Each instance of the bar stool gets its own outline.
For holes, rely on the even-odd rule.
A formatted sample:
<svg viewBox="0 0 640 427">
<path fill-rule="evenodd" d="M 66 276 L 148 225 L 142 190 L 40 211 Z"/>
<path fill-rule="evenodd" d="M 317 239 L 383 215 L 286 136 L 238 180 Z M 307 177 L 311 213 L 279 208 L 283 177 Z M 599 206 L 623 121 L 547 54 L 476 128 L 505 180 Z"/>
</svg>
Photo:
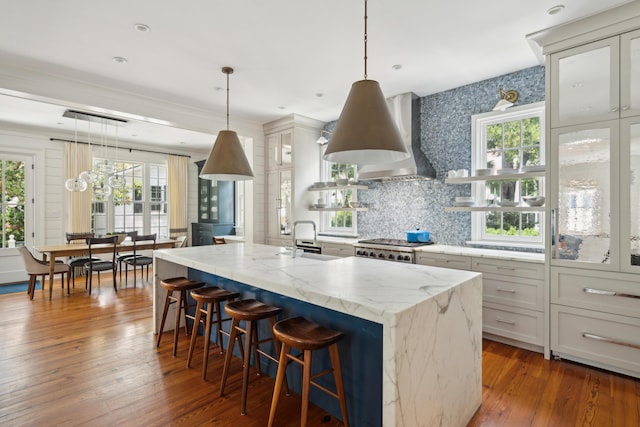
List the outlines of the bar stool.
<svg viewBox="0 0 640 427">
<path fill-rule="evenodd" d="M 274 340 L 274 346 L 277 356 L 279 349 L 279 343 L 274 336 L 259 340 L 257 333 L 257 320 L 268 319 L 270 322 L 270 329 L 273 330 L 276 316 L 281 312 L 280 308 L 274 307 L 253 299 L 248 299 L 227 303 L 224 308 L 233 321 L 230 330 L 229 346 L 225 358 L 219 396 L 223 396 L 234 346 L 236 339 L 243 356 L 243 378 L 241 408 L 241 415 L 246 415 L 246 404 L 251 353 L 252 346 L 256 365 L 258 372 L 258 376 L 262 374 L 260 366 L 260 354 L 277 363 L 278 359 L 260 349 L 259 344 Z M 245 334 L 245 344 L 243 349 L 241 338 L 241 334 Z M 245 330 L 239 326 L 240 321 L 245 321 Z M 289 390 L 285 379 L 285 388 L 288 395 Z"/>
<path fill-rule="evenodd" d="M 157 348 L 160 346 L 161 338 L 170 304 L 177 303 L 174 332 L 174 337 L 173 356 L 175 357 L 177 353 L 177 348 L 181 310 L 184 314 L 185 328 L 186 335 L 189 335 L 187 321 L 187 317 L 193 319 L 193 316 L 187 316 L 187 291 L 205 286 L 205 282 L 190 280 L 184 277 L 167 278 L 161 281 L 161 286 L 167 290 L 162 318 L 159 332 L 158 333 Z M 178 297 L 173 296 L 174 291 L 180 292 Z"/>
<path fill-rule="evenodd" d="M 205 325 L 203 365 L 202 378 L 206 380 L 211 331 L 212 324 L 215 324 L 220 347 L 220 354 L 224 353 L 222 337 L 223 333 L 228 336 L 230 335 L 222 330 L 222 322 L 230 320 L 230 318 L 224 319 L 221 318 L 220 306 L 223 301 L 232 301 L 236 299 L 241 295 L 237 292 L 234 292 L 222 289 L 218 287 L 203 287 L 190 291 L 192 297 L 197 303 L 194 323 L 187 360 L 187 368 L 191 367 L 190 366 L 197 337 L 197 327 L 201 322 Z"/>
<path fill-rule="evenodd" d="M 286 369 L 289 359 L 302 365 L 302 399 L 301 426 L 306 427 L 307 421 L 310 385 L 313 385 L 328 394 L 338 399 L 345 427 L 349 426 L 340 361 L 337 342 L 345 335 L 341 332 L 334 331 L 309 321 L 302 317 L 295 317 L 277 322 L 273 327 L 274 338 L 281 342 L 282 346 L 269 417 L 268 426 L 273 427 L 277 406 Z M 321 372 L 311 375 L 312 351 L 328 347 L 332 367 Z M 335 393 L 313 381 L 314 379 L 332 372 L 334 375 L 337 393 Z M 290 354 L 291 347 L 303 351 L 302 357 Z"/>
</svg>

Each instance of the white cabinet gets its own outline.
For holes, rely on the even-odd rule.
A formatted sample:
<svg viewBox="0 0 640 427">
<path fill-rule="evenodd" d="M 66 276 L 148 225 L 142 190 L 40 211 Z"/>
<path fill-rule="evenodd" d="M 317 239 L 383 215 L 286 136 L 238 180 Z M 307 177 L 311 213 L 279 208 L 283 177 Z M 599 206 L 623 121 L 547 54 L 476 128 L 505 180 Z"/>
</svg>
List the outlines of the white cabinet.
<svg viewBox="0 0 640 427">
<path fill-rule="evenodd" d="M 434 253 L 419 250 L 416 254 L 416 264 L 480 272 L 483 274 L 483 332 L 485 337 L 508 344 L 547 354 L 545 326 L 546 311 L 544 294 L 545 292 L 544 265 L 539 263 L 498 259 L 485 257 Z"/>
<path fill-rule="evenodd" d="M 550 310 L 550 347 L 554 355 L 640 377 L 640 265 L 640 210 L 640 186 L 637 182 L 640 161 L 640 2 L 631 2 L 593 16 L 544 31 L 532 36 L 543 48 L 546 58 L 546 71 L 550 81 L 545 98 L 549 100 L 547 124 L 549 177 L 547 194 L 550 213 L 547 224 L 549 234 L 546 250 L 549 267 Z"/>
<path fill-rule="evenodd" d="M 552 54 L 550 59 L 551 93 L 551 126 L 556 127 L 616 119 L 640 114 L 640 49 L 640 31 L 632 31 L 565 50 Z"/>
<path fill-rule="evenodd" d="M 291 235 L 293 224 L 296 220 L 312 220 L 318 223 L 319 214 L 313 212 L 309 212 L 308 208 L 312 202 L 312 198 L 306 190 L 320 177 L 320 155 L 319 146 L 315 142 L 324 123 L 316 120 L 297 115 L 289 115 L 269 123 L 263 126 L 265 134 L 266 177 L 265 200 L 267 208 L 265 217 L 266 243 L 273 245 L 282 245 L 291 244 Z"/>
</svg>

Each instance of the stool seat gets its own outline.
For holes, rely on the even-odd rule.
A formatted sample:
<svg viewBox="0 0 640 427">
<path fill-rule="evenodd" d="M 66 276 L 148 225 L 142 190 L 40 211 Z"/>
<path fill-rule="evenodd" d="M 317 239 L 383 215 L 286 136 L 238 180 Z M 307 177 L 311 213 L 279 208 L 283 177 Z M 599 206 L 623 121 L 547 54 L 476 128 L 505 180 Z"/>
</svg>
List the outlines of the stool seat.
<svg viewBox="0 0 640 427">
<path fill-rule="evenodd" d="M 235 301 L 226 305 L 225 306 L 225 311 L 232 317 L 237 320 L 254 321 L 269 318 L 275 316 L 283 310 L 277 307 L 271 306 L 254 299 L 244 299 L 246 300 Z"/>
<path fill-rule="evenodd" d="M 224 353 L 223 341 L 222 334 L 229 336 L 222 328 L 222 323 L 231 320 L 230 318 L 222 319 L 220 307 L 222 302 L 227 301 L 227 304 L 240 296 L 239 292 L 230 291 L 213 286 L 215 287 L 203 287 L 191 290 L 190 295 L 197 303 L 194 324 L 187 360 L 187 366 L 189 369 L 191 362 L 197 337 L 197 327 L 202 322 L 204 326 L 204 350 L 203 359 L 202 378 L 206 381 L 211 333 L 211 326 L 215 325 L 214 335 L 217 335 L 220 348 L 220 354 Z"/>
<path fill-rule="evenodd" d="M 191 280 L 184 277 L 176 277 L 172 278 L 161 280 L 161 286 L 168 290 L 172 291 L 189 290 L 199 288 L 205 285 L 205 282 Z"/>
<path fill-rule="evenodd" d="M 192 290 L 190 293 L 193 299 L 197 301 L 197 302 L 201 301 L 205 303 L 220 301 L 232 298 L 237 298 L 240 294 L 237 292 L 230 291 L 216 287 L 203 287 Z"/>
<path fill-rule="evenodd" d="M 158 335 L 156 346 L 158 348 L 160 344 L 168 311 L 171 304 L 177 303 L 175 319 L 174 333 L 173 356 L 177 355 L 178 336 L 180 324 L 180 317 L 181 311 L 184 316 L 185 335 L 189 335 L 187 318 L 195 319 L 194 317 L 187 314 L 188 307 L 187 295 L 187 291 L 205 286 L 205 282 L 195 280 L 191 280 L 185 277 L 175 277 L 161 280 L 161 286 L 167 290 L 163 313 Z M 173 297 L 173 292 L 180 292 L 178 297 Z"/>
<path fill-rule="evenodd" d="M 302 317 L 294 317 L 279 322 L 274 325 L 273 331 L 278 340 L 300 350 L 313 350 L 323 348 L 335 343 L 345 335 L 341 332 L 332 330 L 309 321 Z"/>
</svg>

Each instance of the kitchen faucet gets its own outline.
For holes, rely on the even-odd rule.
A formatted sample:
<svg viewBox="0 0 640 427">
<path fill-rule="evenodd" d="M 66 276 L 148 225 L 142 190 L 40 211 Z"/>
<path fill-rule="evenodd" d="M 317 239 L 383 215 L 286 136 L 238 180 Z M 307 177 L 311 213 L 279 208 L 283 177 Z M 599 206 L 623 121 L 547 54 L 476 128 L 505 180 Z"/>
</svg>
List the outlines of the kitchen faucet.
<svg viewBox="0 0 640 427">
<path fill-rule="evenodd" d="M 314 221 L 308 220 L 299 220 L 294 222 L 292 232 L 292 257 L 295 258 L 297 249 L 296 242 L 296 226 L 299 224 L 310 224 L 313 226 L 314 238 L 314 243 L 317 239 L 316 225 Z"/>
</svg>

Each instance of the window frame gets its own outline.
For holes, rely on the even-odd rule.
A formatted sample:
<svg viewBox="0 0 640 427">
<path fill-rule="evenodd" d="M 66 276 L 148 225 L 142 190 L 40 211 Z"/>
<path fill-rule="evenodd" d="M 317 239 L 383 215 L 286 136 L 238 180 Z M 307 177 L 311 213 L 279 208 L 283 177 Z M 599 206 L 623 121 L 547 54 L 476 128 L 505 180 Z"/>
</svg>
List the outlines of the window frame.
<svg viewBox="0 0 640 427">
<path fill-rule="evenodd" d="M 320 216 L 319 233 L 335 235 L 354 236 L 358 234 L 357 219 L 357 211 L 353 210 L 340 210 L 336 211 L 321 211 Z M 334 163 L 326 161 L 322 158 L 327 146 L 320 150 L 321 174 L 321 180 L 327 182 L 335 181 L 336 177 L 332 176 L 332 171 Z M 331 225 L 333 218 L 338 216 L 342 212 L 351 216 L 351 227 L 337 227 Z M 353 168 L 353 178 L 356 178 L 358 173 L 357 165 L 339 164 L 338 169 L 344 166 L 346 170 Z M 324 197 L 327 204 L 331 203 L 331 194 L 330 190 L 318 193 Z M 358 201 L 358 192 L 355 188 L 351 190 L 351 201 Z"/>
<path fill-rule="evenodd" d="M 477 169 L 487 167 L 486 163 L 487 145 L 486 130 L 488 126 L 498 124 L 535 117 L 539 119 L 540 132 L 539 157 L 542 165 L 545 161 L 546 142 L 545 133 L 545 101 L 534 103 L 511 108 L 504 111 L 493 111 L 472 116 L 472 141 L 471 145 L 472 163 L 472 174 Z M 471 211 L 471 243 L 477 244 L 516 247 L 525 247 L 540 248 L 544 247 L 545 225 L 544 212 L 516 212 L 520 217 L 520 224 L 524 215 L 531 214 L 539 215 L 539 235 L 531 237 L 526 236 L 490 235 L 485 233 L 487 215 L 491 212 L 479 211 Z M 486 186 L 488 181 L 483 180 L 471 183 L 471 194 L 475 201 L 481 205 L 486 205 Z M 538 177 L 538 195 L 545 195 L 545 177 Z M 523 147 L 521 139 L 519 149 L 519 157 L 522 158 Z M 518 187 L 523 181 L 518 179 Z"/>
<path fill-rule="evenodd" d="M 23 245 L 28 246 L 33 246 L 33 236 L 35 232 L 34 226 L 35 204 L 33 185 L 34 181 L 34 170 L 35 158 L 32 154 L 18 152 L 2 151 L 0 154 L 0 161 L 4 162 L 7 161 L 22 162 L 24 166 L 23 199 L 21 204 L 19 200 L 16 207 L 21 205 L 24 210 L 23 227 L 24 233 L 24 237 L 22 241 L 16 241 L 16 248 Z M 4 245 L 8 243 L 10 233 L 4 234 L 4 213 L 9 203 L 5 203 L 5 190 L 4 185 L 0 185 L 0 213 L 2 216 L 2 223 L 3 231 L 0 235 L 0 250 L 15 250 Z M 0 179 L 4 179 L 1 175 Z"/>
</svg>

